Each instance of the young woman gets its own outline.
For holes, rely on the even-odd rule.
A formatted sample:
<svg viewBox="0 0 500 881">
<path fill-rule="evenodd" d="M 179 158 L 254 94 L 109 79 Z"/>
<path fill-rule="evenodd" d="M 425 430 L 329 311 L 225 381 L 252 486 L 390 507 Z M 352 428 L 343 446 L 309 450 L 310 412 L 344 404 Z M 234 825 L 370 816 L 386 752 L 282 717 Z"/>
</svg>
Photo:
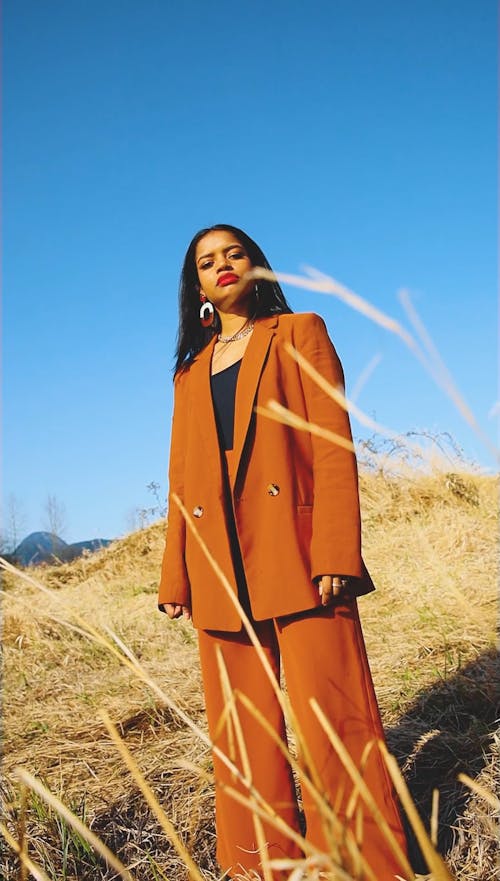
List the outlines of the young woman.
<svg viewBox="0 0 500 881">
<path fill-rule="evenodd" d="M 334 387 L 343 387 L 343 371 L 322 319 L 314 314 L 292 314 L 278 283 L 249 276 L 253 267 L 271 268 L 259 247 L 243 231 L 223 224 L 198 232 L 187 249 L 180 283 L 180 313 L 169 478 L 171 495 L 158 605 L 170 618 L 191 617 L 198 633 L 208 723 L 212 741 L 245 773 L 250 768 L 252 783 L 270 807 L 295 830 L 299 831 L 299 815 L 292 773 L 279 747 L 243 700 L 236 699 L 245 747 L 240 752 L 221 680 L 221 657 L 232 690 L 249 698 L 275 732 L 285 740 L 285 725 L 279 701 L 237 611 L 171 494 L 176 494 L 248 614 L 278 683 L 283 665 L 290 702 L 325 797 L 343 823 L 345 836 L 357 839 L 362 859 L 357 865 L 338 831 L 331 832 L 307 786 L 301 788 L 307 840 L 324 852 L 339 846 L 342 864 L 357 878 L 392 881 L 397 873 L 406 878 L 405 840 L 389 777 L 377 747 L 368 745 L 383 734 L 356 608 L 356 597 L 374 589 L 361 557 L 357 468 L 347 413 L 298 364 L 286 348 L 288 342 Z M 248 788 L 215 756 L 217 860 L 232 879 L 247 871 L 263 876 L 253 814 L 227 791 L 231 787 L 248 797 Z M 353 793 L 353 785 L 310 705 L 314 697 L 360 769 L 400 849 L 391 848 L 369 811 Z M 274 399 L 305 421 L 334 433 L 337 443 L 308 430 L 298 430 L 266 416 L 260 410 Z M 300 857 L 300 848 L 265 819 L 262 826 L 269 858 Z"/>
</svg>

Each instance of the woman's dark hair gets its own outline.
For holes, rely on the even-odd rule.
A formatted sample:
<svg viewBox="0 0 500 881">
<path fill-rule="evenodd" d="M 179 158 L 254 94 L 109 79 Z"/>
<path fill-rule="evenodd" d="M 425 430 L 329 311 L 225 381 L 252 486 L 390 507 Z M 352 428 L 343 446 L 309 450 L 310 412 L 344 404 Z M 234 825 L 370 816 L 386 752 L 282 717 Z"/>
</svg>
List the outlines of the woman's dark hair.
<svg viewBox="0 0 500 881">
<path fill-rule="evenodd" d="M 201 326 L 199 315 L 200 305 L 198 277 L 195 256 L 197 244 L 204 236 L 213 231 L 227 231 L 233 234 L 240 244 L 244 246 L 253 266 L 260 266 L 272 271 L 269 263 L 259 246 L 241 229 L 228 224 L 218 224 L 198 231 L 193 238 L 187 250 L 182 269 L 179 288 L 179 325 L 177 341 L 175 372 L 188 366 L 216 333 L 220 332 L 220 320 L 216 311 L 213 325 L 207 329 Z M 278 282 L 259 278 L 256 282 L 255 317 L 261 317 L 277 313 L 288 313 L 292 312 Z"/>
</svg>

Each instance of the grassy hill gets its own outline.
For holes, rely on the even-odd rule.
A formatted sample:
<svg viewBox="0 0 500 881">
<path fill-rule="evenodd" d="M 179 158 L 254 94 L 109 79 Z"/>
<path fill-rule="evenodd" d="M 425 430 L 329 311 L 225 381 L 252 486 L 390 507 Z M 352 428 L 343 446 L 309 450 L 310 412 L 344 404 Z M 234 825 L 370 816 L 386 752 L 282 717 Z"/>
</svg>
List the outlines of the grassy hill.
<svg viewBox="0 0 500 881">
<path fill-rule="evenodd" d="M 5 825 L 15 840 L 25 842 L 30 857 L 52 879 L 110 879 L 117 876 L 38 794 L 22 788 L 15 771 L 19 766 L 36 776 L 117 853 L 136 879 L 186 879 L 187 869 L 155 817 L 113 743 L 99 713 L 104 707 L 120 732 L 136 762 L 207 880 L 220 877 L 215 862 L 210 749 L 183 718 L 164 702 L 165 694 L 204 732 L 205 724 L 194 628 L 187 622 L 170 622 L 156 610 L 156 590 L 163 543 L 163 524 L 156 524 L 94 554 L 61 566 L 39 568 L 35 576 L 40 585 L 6 574 L 4 580 L 4 732 L 3 785 Z M 490 881 L 499 876 L 491 796 L 474 793 L 456 777 L 462 771 L 492 793 L 499 743 L 493 732 L 498 715 L 498 668 L 494 639 L 497 593 L 497 487 L 494 478 L 458 473 L 419 475 L 415 472 L 404 476 L 361 474 L 365 559 L 379 590 L 359 602 L 373 674 L 391 750 L 396 755 L 425 823 L 429 826 L 434 788 L 439 790 L 439 847 L 455 877 L 461 881 Z M 0 856 L 0 873 L 7 881 L 25 877 L 10 846 Z M 127 665 L 111 631 L 129 648 L 136 660 Z"/>
</svg>

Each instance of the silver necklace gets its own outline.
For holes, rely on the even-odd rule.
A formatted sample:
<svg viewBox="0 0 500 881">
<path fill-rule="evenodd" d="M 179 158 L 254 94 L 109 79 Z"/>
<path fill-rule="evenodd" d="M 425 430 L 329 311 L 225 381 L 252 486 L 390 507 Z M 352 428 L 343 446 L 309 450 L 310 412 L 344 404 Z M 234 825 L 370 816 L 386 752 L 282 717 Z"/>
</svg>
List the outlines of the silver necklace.
<svg viewBox="0 0 500 881">
<path fill-rule="evenodd" d="M 230 336 L 223 336 L 219 333 L 217 338 L 219 342 L 221 342 L 225 344 L 240 340 L 242 339 L 251 333 L 254 327 L 254 322 L 252 321 L 242 329 L 234 334 Z"/>
</svg>

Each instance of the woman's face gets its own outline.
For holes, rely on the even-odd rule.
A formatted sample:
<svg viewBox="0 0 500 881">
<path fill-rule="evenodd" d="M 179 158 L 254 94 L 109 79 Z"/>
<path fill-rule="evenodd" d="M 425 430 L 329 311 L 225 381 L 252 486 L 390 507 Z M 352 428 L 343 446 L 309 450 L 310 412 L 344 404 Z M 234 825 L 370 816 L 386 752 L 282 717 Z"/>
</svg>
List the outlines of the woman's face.
<svg viewBox="0 0 500 881">
<path fill-rule="evenodd" d="M 230 231 L 222 230 L 214 230 L 207 234 L 197 243 L 195 257 L 200 289 L 219 311 L 228 313 L 249 314 L 250 301 L 255 282 L 251 279 L 245 278 L 245 274 L 251 269 L 253 265 L 244 247 Z"/>
</svg>

